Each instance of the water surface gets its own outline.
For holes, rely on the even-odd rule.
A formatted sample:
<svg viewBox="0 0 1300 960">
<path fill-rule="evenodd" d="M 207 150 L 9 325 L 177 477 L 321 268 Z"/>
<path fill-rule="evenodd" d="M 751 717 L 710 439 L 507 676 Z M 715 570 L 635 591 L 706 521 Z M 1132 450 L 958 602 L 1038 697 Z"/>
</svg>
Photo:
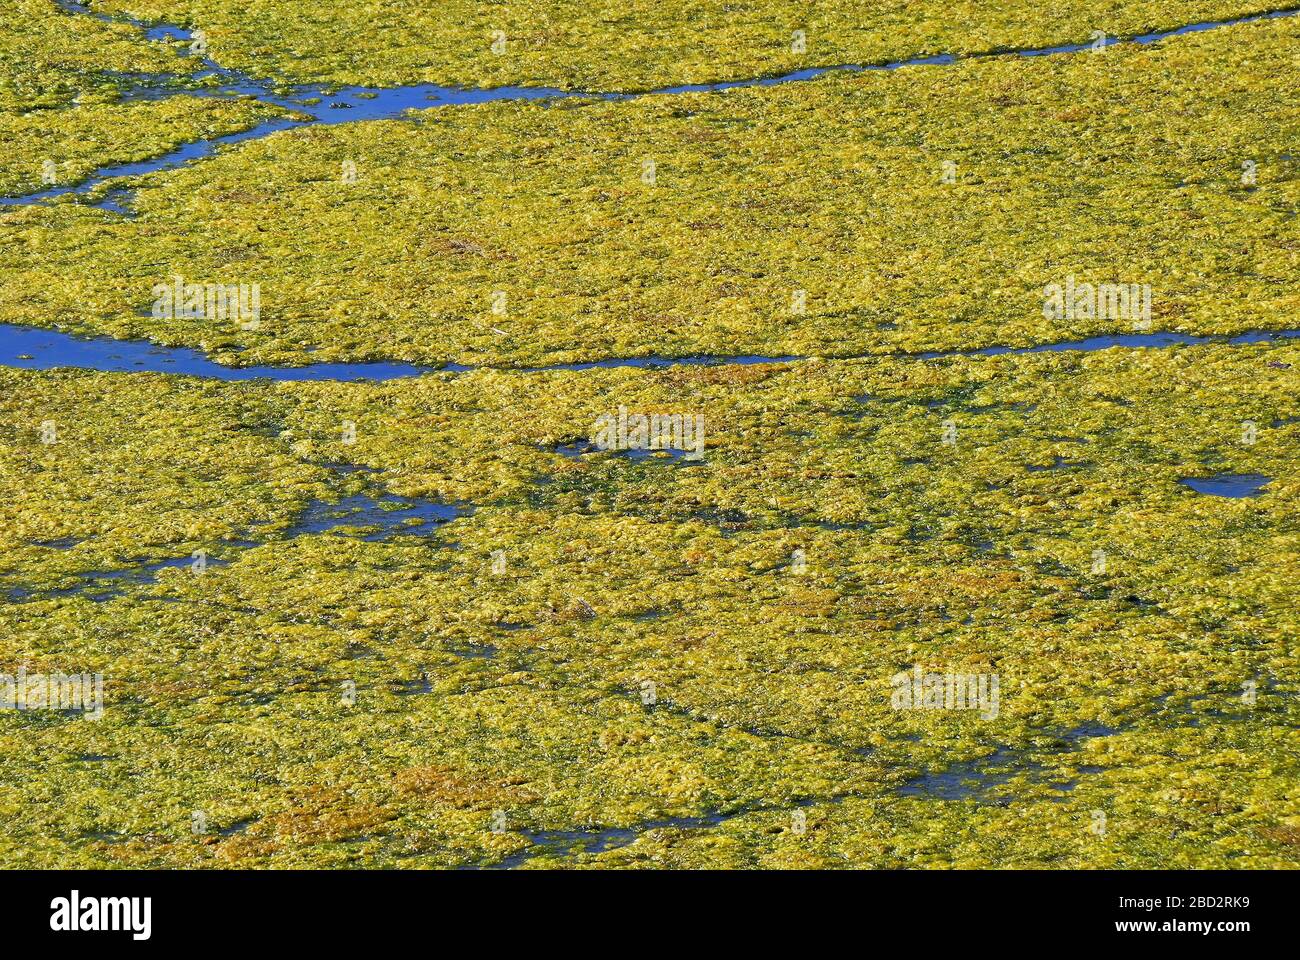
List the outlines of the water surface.
<svg viewBox="0 0 1300 960">
<path fill-rule="evenodd" d="M 219 364 L 194 348 L 164 346 L 147 341 L 75 336 L 64 332 L 13 324 L 0 324 L 0 367 L 37 370 L 68 368 L 113 372 L 151 372 L 181 374 L 230 381 L 265 379 L 280 381 L 384 381 L 438 372 L 460 373 L 482 369 L 536 373 L 633 367 L 653 369 L 687 366 L 751 365 L 793 363 L 811 358 L 794 355 L 697 355 L 674 357 L 655 355 L 525 367 L 478 367 L 451 362 L 436 366 L 397 362 L 319 363 L 300 366 L 270 365 L 236 367 Z M 1174 333 L 1118 334 L 1025 347 L 994 346 L 963 350 L 868 354 L 829 359 L 896 358 L 926 360 L 954 357 L 1051 352 L 1088 352 L 1114 348 L 1158 348 L 1211 343 L 1252 344 L 1300 337 L 1300 329 L 1250 331 L 1233 336 L 1201 336 Z M 561 450 L 569 455 L 578 455 L 578 450 Z"/>
<path fill-rule="evenodd" d="M 1225 473 L 1206 478 L 1183 478 L 1178 481 L 1198 493 L 1229 498 L 1243 498 L 1260 496 L 1266 491 L 1262 490 L 1273 478 L 1259 474 L 1229 474 Z"/>
</svg>

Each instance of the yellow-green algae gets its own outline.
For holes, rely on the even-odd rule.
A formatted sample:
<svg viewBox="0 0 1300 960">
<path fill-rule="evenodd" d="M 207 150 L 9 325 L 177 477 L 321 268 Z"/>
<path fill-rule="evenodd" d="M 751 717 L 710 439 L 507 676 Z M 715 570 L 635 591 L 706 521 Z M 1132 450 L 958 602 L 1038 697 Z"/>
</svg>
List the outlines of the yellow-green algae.
<svg viewBox="0 0 1300 960">
<path fill-rule="evenodd" d="M 109 102 L 18 114 L 0 113 L 0 196 L 18 196 L 54 187 L 79 184 L 100 168 L 136 162 L 160 156 L 197 140 L 237 133 L 287 112 L 249 100 L 175 96 L 164 99 L 115 103 Z M 46 161 L 53 163 L 52 177 L 46 177 Z"/>
<path fill-rule="evenodd" d="M 386 86 L 419 82 L 476 86 L 536 84 L 586 90 L 641 90 L 678 84 L 752 78 L 826 65 L 881 63 L 943 53 L 968 53 L 1090 42 L 1095 31 L 1122 36 L 1269 11 L 1280 5 L 1266 0 L 1152 0 L 1011 4 L 995 0 L 940 2 L 933 0 L 850 0 L 812 5 L 786 0 L 697 0 L 669 5 L 638 0 L 558 0 L 521 4 L 445 0 L 435 5 L 387 0 L 333 0 L 306 5 L 284 0 L 90 0 L 91 8 L 204 30 L 216 61 L 252 73 L 296 80 Z"/>
<path fill-rule="evenodd" d="M 127 24 L 106 23 L 88 16 L 64 13 L 53 0 L 0 0 L 0 16 L 5 28 L 0 34 L 0 113 L 57 107 L 117 90 L 120 86 L 114 75 L 160 73 L 177 69 L 175 52 L 161 45 L 146 43 L 140 29 Z"/>
<path fill-rule="evenodd" d="M 504 103 L 430 110 L 404 120 L 307 127 L 244 143 L 213 160 L 141 179 L 136 221 L 106 223 L 102 212 L 72 206 L 0 212 L 0 319 L 203 347 L 228 364 L 381 358 L 507 365 L 662 353 L 849 355 L 870 352 L 1033 344 L 1133 329 L 1127 320 L 1045 318 L 1044 288 L 1067 279 L 1152 286 L 1152 328 L 1214 333 L 1288 326 L 1297 306 L 1297 114 L 1278 92 L 1300 82 L 1300 20 L 1291 17 L 1183 36 L 1149 47 L 1115 47 L 1100 54 L 977 61 L 730 92 L 550 106 Z M 263 321 L 254 332 L 230 322 L 150 317 L 153 285 L 174 275 L 196 282 L 260 283 Z M 355 162 L 359 182 L 345 183 L 340 171 Z"/>
<path fill-rule="evenodd" d="M 882 356 L 776 365 L 435 375 L 387 384 L 223 384 L 162 375 L 0 371 L 0 671 L 102 671 L 108 700 L 101 721 L 45 711 L 0 711 L 0 864 L 34 866 L 1294 867 L 1300 840 L 1295 596 L 1299 346 L 1280 344 L 918 360 Z M 501 105 L 271 136 L 185 170 L 144 179 L 137 222 L 70 204 L 0 213 L 0 318 L 204 345 L 230 362 L 374 357 L 519 363 L 659 352 L 860 353 L 1065 340 L 1126 325 L 1042 319 L 1040 288 L 1069 274 L 1155 286 L 1156 326 L 1214 333 L 1290 325 L 1296 296 L 1294 116 L 1277 92 L 1295 83 L 1295 26 L 1278 20 L 1088 57 L 987 62 L 728 94 L 548 108 Z M 600 77 L 610 86 L 660 83 L 666 69 L 624 23 L 603 53 L 539 33 L 534 60 L 487 66 L 435 46 L 462 34 L 422 29 L 413 50 L 392 31 L 334 33 L 288 4 L 134 4 L 114 8 L 210 29 L 218 60 L 305 78 L 487 82 Z M 125 140 L 105 150 L 104 117 L 65 106 L 82 73 L 160 69 L 133 29 L 58 15 L 93 44 L 41 39 L 50 129 L 89 131 L 83 163 L 139 156 Z M 813 52 L 853 59 L 1085 38 L 1097 9 L 936 25 L 911 4 L 909 17 Z M 704 463 L 555 453 L 616 408 L 703 414 L 708 438 Z M 365 539 L 366 528 L 293 535 L 310 505 L 364 493 L 424 497 L 474 508 L 429 535 Z M 141 318 L 150 285 L 174 272 L 194 281 L 262 282 L 267 323 L 254 336 L 208 323 Z M 890 709 L 890 675 L 913 666 L 999 674 L 1000 715 Z M 664 31 L 671 82 L 788 68 L 778 48 Z M 1114 33 L 1262 8 L 1220 4 L 1130 5 Z M 200 574 L 170 566 L 98 599 L 86 580 L 202 551 L 226 562 Z M 1257 498 L 1206 498 L 1178 481 L 1226 471 L 1273 478 Z M 159 138 L 193 103 L 105 103 Z M 933 776 L 976 771 L 967 795 L 946 801 L 923 793 Z M 791 290 L 808 290 L 808 314 L 788 314 Z M 750 35 L 785 16 L 766 3 Z M 358 163 L 359 183 L 339 183 L 342 160 Z M 37 30 L 50 5 L 20 4 Z M 488 311 L 496 289 L 509 292 L 505 316 Z M 1239 177 L 1245 159 L 1259 164 L 1254 190 Z M 957 184 L 939 183 L 942 161 L 956 162 Z M 574 833 L 537 846 L 535 830 Z M 376 14 L 365 4 L 321 16 Z M 7 155 L 30 164 L 34 141 Z"/>
<path fill-rule="evenodd" d="M 6 861 L 51 865 L 489 865 L 523 853 L 523 865 L 752 866 L 1294 866 L 1297 856 L 1294 609 L 1298 347 L 1285 344 L 941 360 L 814 361 L 783 366 L 438 375 L 389 384 L 224 385 L 141 375 L 4 373 L 4 453 L 41 525 L 14 532 L 5 582 L 40 584 L 113 558 L 158 558 L 225 537 L 265 541 L 200 576 L 176 568 L 113 599 L 38 594 L 4 608 L 0 664 L 103 671 L 109 695 L 102 721 L 32 712 L 2 715 Z M 349 532 L 278 539 L 291 506 L 371 488 L 477 506 L 430 537 L 368 542 Z M 617 405 L 702 412 L 710 438 L 702 465 L 552 453 Z M 998 672 L 1003 690 L 1000 716 L 890 709 L 889 676 L 913 665 Z M 1007 782 L 958 801 L 900 793 L 915 778 L 988 756 L 996 746 L 1010 750 Z M 600 854 L 531 847 L 526 830 L 629 828 L 670 820 Z M 1177 482 L 1223 470 L 1274 476 L 1261 498 L 1206 499 Z M 69 512 L 69 481 L 117 458 L 132 465 L 91 484 Z M 85 555 L 23 545 L 23 538 L 86 535 Z M 45 446 L 34 427 L 45 418 L 72 425 Z M 959 424 L 957 447 L 942 444 L 942 420 Z M 1059 456 L 1085 466 L 1033 472 Z M 672 825 L 671 817 L 715 817 L 717 824 Z M 1096 546 L 1111 557 L 1101 574 L 1089 566 Z M 1089 830 L 1098 809 L 1109 818 L 1104 837 Z M 793 550 L 805 550 L 807 572 L 790 570 Z M 1241 443 L 1245 420 L 1259 424 L 1254 444 Z M 1258 682 L 1257 703 L 1241 701 L 1245 681 Z M 212 827 L 190 834 L 195 809 Z M 340 473 L 339 461 L 379 471 Z"/>
<path fill-rule="evenodd" d="M 125 93 L 138 75 L 188 74 L 193 68 L 168 47 L 146 41 L 139 29 L 63 12 L 50 0 L 0 0 L 0 15 L 6 27 L 0 35 L 0 196 L 16 196 L 82 182 L 97 169 L 154 158 L 199 140 L 239 132 L 286 111 L 246 99 L 187 96 L 180 93 L 157 99 L 125 99 Z"/>
</svg>

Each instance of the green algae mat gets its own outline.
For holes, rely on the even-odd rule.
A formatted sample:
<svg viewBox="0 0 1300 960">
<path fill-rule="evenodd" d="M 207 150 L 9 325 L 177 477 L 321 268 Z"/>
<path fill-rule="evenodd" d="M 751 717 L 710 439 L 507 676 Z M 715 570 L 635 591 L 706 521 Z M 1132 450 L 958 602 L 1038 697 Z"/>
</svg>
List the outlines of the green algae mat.
<svg viewBox="0 0 1300 960">
<path fill-rule="evenodd" d="M 4 329 L 152 342 L 158 357 L 136 372 L 0 346 L 0 866 L 49 868 L 1280 868 L 1300 865 L 1300 473 L 1300 111 L 1300 20 L 1261 3 L 1062 3 L 1032 14 L 996 2 L 806 5 L 787 3 L 444 5 L 198 0 L 4 1 L 0 64 L 0 317 Z M 938 62 L 712 90 L 638 92 L 949 55 Z M 193 353 L 269 376 L 237 382 L 183 372 Z M 376 115 L 392 87 L 433 84 L 442 92 Z M 1145 43 L 1124 38 L 1246 18 Z M 428 367 L 374 380 L 380 360 Z M 514 91 L 482 103 L 466 91 Z"/>
</svg>

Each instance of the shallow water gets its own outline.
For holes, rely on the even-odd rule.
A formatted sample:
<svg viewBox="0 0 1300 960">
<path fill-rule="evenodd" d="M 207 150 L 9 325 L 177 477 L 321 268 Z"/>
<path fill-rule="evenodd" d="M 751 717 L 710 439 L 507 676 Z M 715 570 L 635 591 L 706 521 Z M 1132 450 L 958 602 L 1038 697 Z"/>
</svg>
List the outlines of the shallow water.
<svg viewBox="0 0 1300 960">
<path fill-rule="evenodd" d="M 1032 473 L 1084 468 L 1091 465 L 1084 461 L 1070 461 L 1059 455 L 1054 455 L 1052 463 L 1045 465 L 1030 464 L 1026 466 L 1026 471 Z"/>
<path fill-rule="evenodd" d="M 1178 481 L 1198 493 L 1229 498 L 1244 498 L 1260 496 L 1265 492 L 1264 488 L 1273 478 L 1258 474 L 1220 474 L 1209 478 L 1183 478 Z"/>
<path fill-rule="evenodd" d="M 657 369 L 683 365 L 709 366 L 734 364 L 741 365 L 783 363 L 803 360 L 808 358 L 792 355 L 698 355 L 678 357 L 669 357 L 657 355 L 633 358 L 612 358 L 595 361 L 564 363 L 523 368 L 517 368 L 524 372 L 579 371 L 601 368 L 614 368 L 631 367 Z M 460 369 L 473 369 L 468 366 Z"/>
<path fill-rule="evenodd" d="M 678 357 L 651 356 L 526 367 L 488 368 L 452 363 L 432 367 L 400 362 L 322 363 L 299 366 L 261 366 L 235 367 L 219 364 L 193 348 L 163 346 L 146 341 L 76 336 L 54 330 L 0 323 L 0 367 L 37 370 L 67 368 L 114 372 L 153 372 L 188 375 L 227 381 L 266 379 L 277 381 L 386 381 L 437 372 L 459 373 L 482 369 L 536 373 L 631 367 L 657 369 L 681 366 L 751 365 L 799 362 L 810 358 L 790 355 L 701 355 Z M 838 359 L 905 358 L 925 360 L 951 357 L 1052 352 L 1096 351 L 1111 348 L 1153 348 L 1211 343 L 1245 344 L 1300 337 L 1300 329 L 1269 331 L 1250 331 L 1230 337 L 1200 336 L 1172 333 L 1110 335 L 1027 347 L 995 346 L 966 350 L 871 354 Z"/>
<path fill-rule="evenodd" d="M 988 794 L 1020 774 L 1046 781 L 1049 787 L 1063 794 L 1073 789 L 1076 784 L 1056 782 L 1049 774 L 1049 768 L 1035 758 L 1040 755 L 1045 758 L 1073 752 L 1086 740 L 1108 737 L 1121 731 L 1099 723 L 1087 723 L 1071 729 L 1056 736 L 1062 745 L 1055 750 L 1036 751 L 1002 747 L 984 758 L 956 763 L 944 770 L 923 775 L 901 785 L 896 792 L 901 796 L 949 801 L 967 799 L 981 801 L 989 799 Z M 1081 772 L 1096 771 L 1091 768 L 1079 768 Z"/>
<path fill-rule="evenodd" d="M 591 441 L 578 441 L 555 448 L 554 452 L 573 459 L 577 459 L 592 454 L 607 453 L 636 461 L 659 460 L 687 465 L 704 461 L 699 451 L 665 447 L 649 449 L 626 449 L 601 451 Z"/>
<path fill-rule="evenodd" d="M 380 530 L 364 534 L 360 539 L 372 542 L 386 540 L 396 536 L 425 536 L 444 524 L 468 513 L 463 506 L 428 500 L 404 498 L 389 494 L 377 498 L 364 494 L 345 497 L 337 503 L 313 502 L 285 535 L 285 539 L 308 534 L 318 534 L 341 528 L 364 528 L 378 526 Z"/>
<path fill-rule="evenodd" d="M 631 827 L 600 827 L 584 830 L 516 830 L 533 845 L 493 865 L 494 870 L 516 868 L 533 859 L 544 856 L 566 858 L 581 854 L 597 854 L 628 846 L 645 833 L 658 829 L 713 829 L 732 819 L 751 813 L 776 810 L 789 811 L 812 806 L 815 800 L 801 799 L 779 807 L 755 804 L 724 813 L 715 811 L 698 816 L 674 817 L 646 821 Z M 896 791 L 900 796 L 934 800 L 990 799 L 987 794 L 1022 773 L 1044 782 L 1063 798 L 1077 786 L 1077 782 L 1054 779 L 1046 766 L 1032 758 L 1033 751 L 1003 747 L 981 759 L 954 764 L 946 770 L 921 776 L 899 786 Z M 1045 756 L 1073 754 L 1085 740 L 1112 736 L 1121 730 L 1098 723 L 1087 723 L 1055 735 L 1058 745 L 1035 753 Z M 1103 768 L 1083 765 L 1075 768 L 1081 774 L 1099 773 Z M 824 798 L 819 802 L 837 805 L 848 797 L 839 795 Z"/>
<path fill-rule="evenodd" d="M 10 602 L 23 602 L 34 599 L 47 599 L 81 595 L 98 602 L 116 599 L 125 594 L 128 586 L 158 583 L 158 573 L 164 569 L 191 567 L 197 562 L 193 555 L 156 561 L 142 561 L 122 568 L 93 570 L 76 574 L 77 582 L 71 586 L 53 589 L 29 589 L 25 587 L 11 587 L 5 593 Z M 207 554 L 203 560 L 207 568 L 224 566 L 229 560 Z M 237 547 L 255 546 L 250 543 L 237 543 Z"/>
<path fill-rule="evenodd" d="M 120 340 L 104 337 L 77 337 L 57 331 L 0 323 L 0 366 L 38 370 L 61 368 L 87 369 L 108 372 L 155 372 L 181 374 L 231 381 L 270 379 L 281 381 L 378 380 L 417 376 L 435 369 L 412 364 L 385 362 L 341 364 L 326 363 L 295 367 L 257 366 L 238 368 L 216 363 L 199 351 L 191 348 L 161 346 L 148 341 Z"/>
<path fill-rule="evenodd" d="M 54 187 L 40 192 L 13 198 L 0 198 L 0 205 L 25 205 L 38 203 L 67 195 L 82 195 L 98 187 L 106 181 L 179 168 L 197 160 L 214 154 L 220 146 L 263 137 L 275 132 L 299 125 L 290 119 L 275 119 L 245 131 L 188 143 L 162 156 L 143 161 L 103 167 L 95 171 L 87 180 L 75 185 Z M 113 190 L 113 196 L 93 205 L 130 216 L 130 201 L 135 193 L 126 187 Z"/>
<path fill-rule="evenodd" d="M 1259 343 L 1274 340 L 1300 337 L 1300 329 L 1285 329 L 1276 331 L 1262 330 L 1249 331 L 1228 337 L 1207 336 L 1167 332 L 1102 335 L 1080 340 L 1058 342 L 1027 347 L 993 346 L 969 350 L 931 351 L 915 354 L 920 360 L 954 356 L 979 356 L 1009 354 L 1028 354 L 1044 352 L 1084 352 L 1107 349 L 1112 347 L 1131 348 L 1159 348 L 1180 345 L 1194 345 L 1216 342 L 1235 344 Z"/>
</svg>

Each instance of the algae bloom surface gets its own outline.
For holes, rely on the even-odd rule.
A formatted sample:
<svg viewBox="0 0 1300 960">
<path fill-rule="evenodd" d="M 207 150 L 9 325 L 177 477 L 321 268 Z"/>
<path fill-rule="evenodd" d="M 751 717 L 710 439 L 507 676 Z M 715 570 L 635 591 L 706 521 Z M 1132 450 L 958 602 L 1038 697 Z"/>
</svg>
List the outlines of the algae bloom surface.
<svg viewBox="0 0 1300 960">
<path fill-rule="evenodd" d="M 441 5 L 204 0 L 0 0 L 9 31 L 0 40 L 0 321 L 38 347 L 0 348 L 0 864 L 49 868 L 1280 868 L 1300 863 L 1300 679 L 1296 571 L 1300 558 L 1300 293 L 1300 116 L 1282 93 L 1300 84 L 1300 21 L 1253 2 L 1064 3 L 1030 14 L 996 2 L 803 5 L 780 3 Z M 662 89 L 932 57 L 942 62 L 713 90 Z M 1241 17 L 1246 21 L 1139 43 L 1110 40 Z M 111 342 L 74 356 L 71 337 L 123 340 L 118 363 Z"/>
</svg>

